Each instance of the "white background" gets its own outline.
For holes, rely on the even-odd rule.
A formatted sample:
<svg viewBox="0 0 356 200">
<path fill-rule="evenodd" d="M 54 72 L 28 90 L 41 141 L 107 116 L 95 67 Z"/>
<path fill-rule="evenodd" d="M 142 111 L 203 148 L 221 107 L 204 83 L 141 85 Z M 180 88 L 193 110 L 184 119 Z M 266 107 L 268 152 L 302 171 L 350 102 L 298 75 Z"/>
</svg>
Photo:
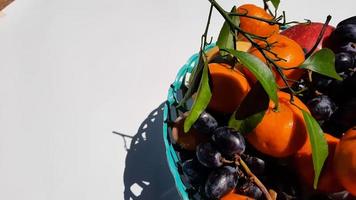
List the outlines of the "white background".
<svg viewBox="0 0 356 200">
<path fill-rule="evenodd" d="M 0 200 L 123 200 L 126 186 L 126 199 L 178 199 L 177 194 L 166 164 L 161 134 L 161 116 L 160 106 L 165 100 L 167 90 L 180 66 L 198 49 L 201 35 L 204 29 L 209 7 L 208 0 L 147 0 L 143 1 L 115 0 L 18 0 L 4 10 L 5 16 L 0 17 Z M 306 18 L 316 21 L 323 21 L 329 13 L 334 17 L 330 24 L 336 25 L 339 20 L 354 15 L 355 1 L 351 0 L 328 1 L 322 0 L 282 0 L 281 9 L 287 11 L 288 20 L 302 20 Z M 216 37 L 222 24 L 222 19 L 215 11 L 209 35 Z M 132 140 L 135 144 L 127 151 L 122 137 L 112 134 L 113 130 L 132 136 L 133 140 L 126 137 L 128 148 Z M 236 1 L 220 0 L 228 11 Z M 148 116 L 159 107 L 157 116 Z M 250 0 L 253 4 L 262 2 Z M 240 4 L 248 2 L 244 0 Z"/>
</svg>

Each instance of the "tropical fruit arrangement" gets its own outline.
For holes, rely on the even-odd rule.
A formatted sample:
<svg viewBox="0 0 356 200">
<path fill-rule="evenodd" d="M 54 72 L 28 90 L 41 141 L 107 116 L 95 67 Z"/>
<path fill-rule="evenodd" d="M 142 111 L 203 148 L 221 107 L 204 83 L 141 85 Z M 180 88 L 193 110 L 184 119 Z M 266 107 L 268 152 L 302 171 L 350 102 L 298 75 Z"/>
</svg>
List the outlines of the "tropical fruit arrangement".
<svg viewBox="0 0 356 200">
<path fill-rule="evenodd" d="M 174 166 L 171 171 L 178 174 L 176 183 L 183 182 L 183 192 L 190 199 L 232 200 L 253 199 L 279 199 L 283 200 L 302 199 L 356 199 L 356 15 L 337 23 L 336 27 L 329 25 L 332 16 L 327 16 L 325 22 L 299 21 L 287 21 L 285 12 L 278 16 L 279 0 L 262 1 L 263 7 L 251 4 L 236 5 L 229 11 L 225 10 L 214 0 L 209 0 L 211 5 L 207 25 L 201 39 L 202 43 L 193 67 L 178 78 L 182 84 L 174 88 L 168 110 L 169 116 L 175 111 L 175 117 L 168 117 L 165 121 L 169 128 L 166 147 L 174 153 Z M 215 44 L 207 41 L 211 13 L 215 8 L 225 20 Z"/>
</svg>

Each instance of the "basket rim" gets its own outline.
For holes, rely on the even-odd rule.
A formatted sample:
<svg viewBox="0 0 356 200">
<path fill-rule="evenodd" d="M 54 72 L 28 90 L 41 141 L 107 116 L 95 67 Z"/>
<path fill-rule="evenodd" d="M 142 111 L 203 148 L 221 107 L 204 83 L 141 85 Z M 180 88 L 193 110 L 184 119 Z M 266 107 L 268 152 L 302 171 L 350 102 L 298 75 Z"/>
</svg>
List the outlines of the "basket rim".
<svg viewBox="0 0 356 200">
<path fill-rule="evenodd" d="M 184 184 L 179 173 L 176 165 L 179 160 L 170 140 L 169 141 L 168 128 L 168 123 L 167 125 L 169 115 L 169 111 L 170 107 L 177 103 L 177 91 L 181 88 L 184 83 L 184 80 L 187 74 L 191 72 L 196 65 L 199 57 L 199 53 L 194 53 L 187 61 L 179 70 L 176 76 L 174 81 L 171 85 L 168 91 L 167 99 L 164 106 L 163 115 L 163 138 L 165 147 L 166 159 L 172 176 L 173 176 L 175 184 L 181 199 L 186 200 L 190 200 L 187 192 L 186 191 L 187 187 Z M 206 51 L 216 46 L 214 43 L 207 46 L 204 51 Z"/>
</svg>

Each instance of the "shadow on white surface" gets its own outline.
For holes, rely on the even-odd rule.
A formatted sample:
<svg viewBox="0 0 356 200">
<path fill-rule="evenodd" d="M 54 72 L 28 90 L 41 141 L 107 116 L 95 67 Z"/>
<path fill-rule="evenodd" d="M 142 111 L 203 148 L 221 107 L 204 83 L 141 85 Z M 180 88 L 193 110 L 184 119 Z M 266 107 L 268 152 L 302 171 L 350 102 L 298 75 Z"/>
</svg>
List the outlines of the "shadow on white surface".
<svg viewBox="0 0 356 200">
<path fill-rule="evenodd" d="M 175 187 L 173 179 L 169 171 L 165 155 L 165 149 L 162 135 L 163 117 L 163 112 L 164 102 L 155 109 L 154 109 L 141 124 L 135 136 L 132 138 L 125 162 L 124 179 L 124 199 L 127 200 L 158 200 L 156 199 L 170 200 L 180 199 Z"/>
</svg>

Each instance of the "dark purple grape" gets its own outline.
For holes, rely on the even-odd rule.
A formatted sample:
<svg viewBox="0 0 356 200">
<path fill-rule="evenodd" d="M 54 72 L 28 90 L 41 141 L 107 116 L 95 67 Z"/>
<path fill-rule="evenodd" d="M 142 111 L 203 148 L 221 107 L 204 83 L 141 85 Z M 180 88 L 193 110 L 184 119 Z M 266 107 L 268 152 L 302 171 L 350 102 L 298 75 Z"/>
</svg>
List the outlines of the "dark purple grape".
<svg viewBox="0 0 356 200">
<path fill-rule="evenodd" d="M 345 86 L 345 80 L 349 79 L 350 78 L 350 74 L 347 70 L 347 72 L 344 72 L 338 73 L 342 79 L 343 80 L 335 80 L 335 78 L 329 86 L 329 88 L 326 94 L 336 102 L 339 102 L 344 100 L 347 99 L 350 93 Z"/>
<path fill-rule="evenodd" d="M 349 200 L 353 199 L 356 200 L 356 198 L 352 198 L 347 191 L 340 191 L 342 192 L 338 192 L 330 194 L 329 195 L 330 199 L 335 200 Z"/>
<path fill-rule="evenodd" d="M 337 72 L 344 72 L 351 68 L 353 68 L 354 62 L 355 62 L 354 59 L 353 55 L 347 52 L 342 52 L 335 55 L 335 68 Z"/>
<path fill-rule="evenodd" d="M 327 194 L 317 193 L 315 194 L 313 194 L 308 197 L 307 200 L 334 200 L 334 199 L 329 197 Z"/>
<path fill-rule="evenodd" d="M 347 99 L 347 101 L 342 104 L 339 105 L 338 109 L 322 127 L 324 131 L 333 135 L 337 137 L 340 137 L 342 133 L 343 133 L 349 129 L 356 125 L 356 98 L 355 97 Z"/>
<path fill-rule="evenodd" d="M 210 143 L 203 143 L 199 145 L 198 144 L 196 151 L 196 155 L 199 162 L 206 167 L 212 168 L 219 167 L 223 165 L 222 160 L 222 156 L 220 152 Z"/>
<path fill-rule="evenodd" d="M 316 90 L 317 89 L 320 93 L 321 92 L 325 93 L 329 88 L 329 86 L 333 81 L 334 79 L 322 75 L 317 73 L 312 73 L 312 84 Z"/>
<path fill-rule="evenodd" d="M 312 115 L 317 121 L 322 122 L 329 119 L 331 115 L 335 112 L 337 108 L 336 105 L 328 96 L 324 95 L 321 95 L 314 98 L 307 102 L 307 106 L 309 109 Z"/>
<path fill-rule="evenodd" d="M 241 155 L 244 151 L 246 146 L 245 141 L 243 137 L 239 132 L 234 130 L 234 129 L 227 127 L 220 127 L 215 130 L 212 138 L 214 142 L 214 143 L 221 152 L 225 155 L 229 157 L 234 157 L 236 153 L 237 154 Z"/>
<path fill-rule="evenodd" d="M 337 27 L 349 24 L 356 24 L 356 16 L 355 16 L 345 19 L 338 23 Z"/>
<path fill-rule="evenodd" d="M 193 127 L 199 131 L 199 132 L 207 134 L 212 134 L 213 131 L 217 128 L 218 124 L 216 120 L 213 116 L 208 113 L 204 111 L 203 111 L 200 116 L 194 124 Z"/>
<path fill-rule="evenodd" d="M 224 166 L 224 167 L 214 170 L 208 177 L 207 181 L 205 185 L 205 192 L 206 196 L 210 199 L 219 199 L 226 194 L 233 190 L 236 186 L 238 180 L 237 179 L 236 169 L 232 167 L 228 166 Z"/>
<path fill-rule="evenodd" d="M 208 173 L 208 169 L 201 165 L 198 161 L 194 159 L 192 159 L 185 161 L 182 165 L 182 169 L 183 173 L 188 180 L 191 184 L 196 184 L 204 182 L 207 174 Z"/>
<path fill-rule="evenodd" d="M 349 91 L 348 87 L 348 82 L 351 82 L 350 77 L 352 73 L 350 72 L 352 71 L 347 71 L 343 72 L 338 73 L 342 79 L 343 80 L 338 80 L 324 76 L 319 74 L 313 73 L 312 78 L 312 84 L 315 90 L 316 90 L 330 97 L 334 102 L 338 104 L 339 103 L 350 97 L 349 96 L 353 93 Z"/>
<path fill-rule="evenodd" d="M 353 73 L 353 74 L 345 79 L 344 84 L 348 92 L 350 97 L 355 97 L 356 95 L 356 73 Z"/>
<path fill-rule="evenodd" d="M 347 24 L 339 26 L 334 30 L 335 37 L 336 35 L 341 41 L 356 42 L 356 24 Z"/>
<path fill-rule="evenodd" d="M 337 52 L 347 52 L 353 54 L 355 54 L 356 52 L 356 43 L 354 42 L 350 42 L 348 41 L 344 43 L 340 43 L 338 47 L 334 50 Z"/>
<path fill-rule="evenodd" d="M 248 181 L 249 182 L 246 182 L 243 186 L 238 189 L 241 193 L 247 196 L 251 197 L 255 199 L 259 199 L 261 198 L 263 194 L 261 190 L 258 186 L 253 183 Z"/>
<path fill-rule="evenodd" d="M 182 148 L 178 145 L 176 145 L 174 146 L 178 156 L 179 156 L 179 159 L 183 162 L 187 160 L 191 159 L 195 157 L 195 152 L 193 151 L 186 150 Z"/>
<path fill-rule="evenodd" d="M 245 161 L 247 165 L 248 165 L 250 169 L 254 174 L 258 176 L 258 175 L 262 175 L 264 173 L 265 169 L 265 163 L 262 159 L 255 157 L 251 156 L 247 158 L 246 157 Z"/>
</svg>

